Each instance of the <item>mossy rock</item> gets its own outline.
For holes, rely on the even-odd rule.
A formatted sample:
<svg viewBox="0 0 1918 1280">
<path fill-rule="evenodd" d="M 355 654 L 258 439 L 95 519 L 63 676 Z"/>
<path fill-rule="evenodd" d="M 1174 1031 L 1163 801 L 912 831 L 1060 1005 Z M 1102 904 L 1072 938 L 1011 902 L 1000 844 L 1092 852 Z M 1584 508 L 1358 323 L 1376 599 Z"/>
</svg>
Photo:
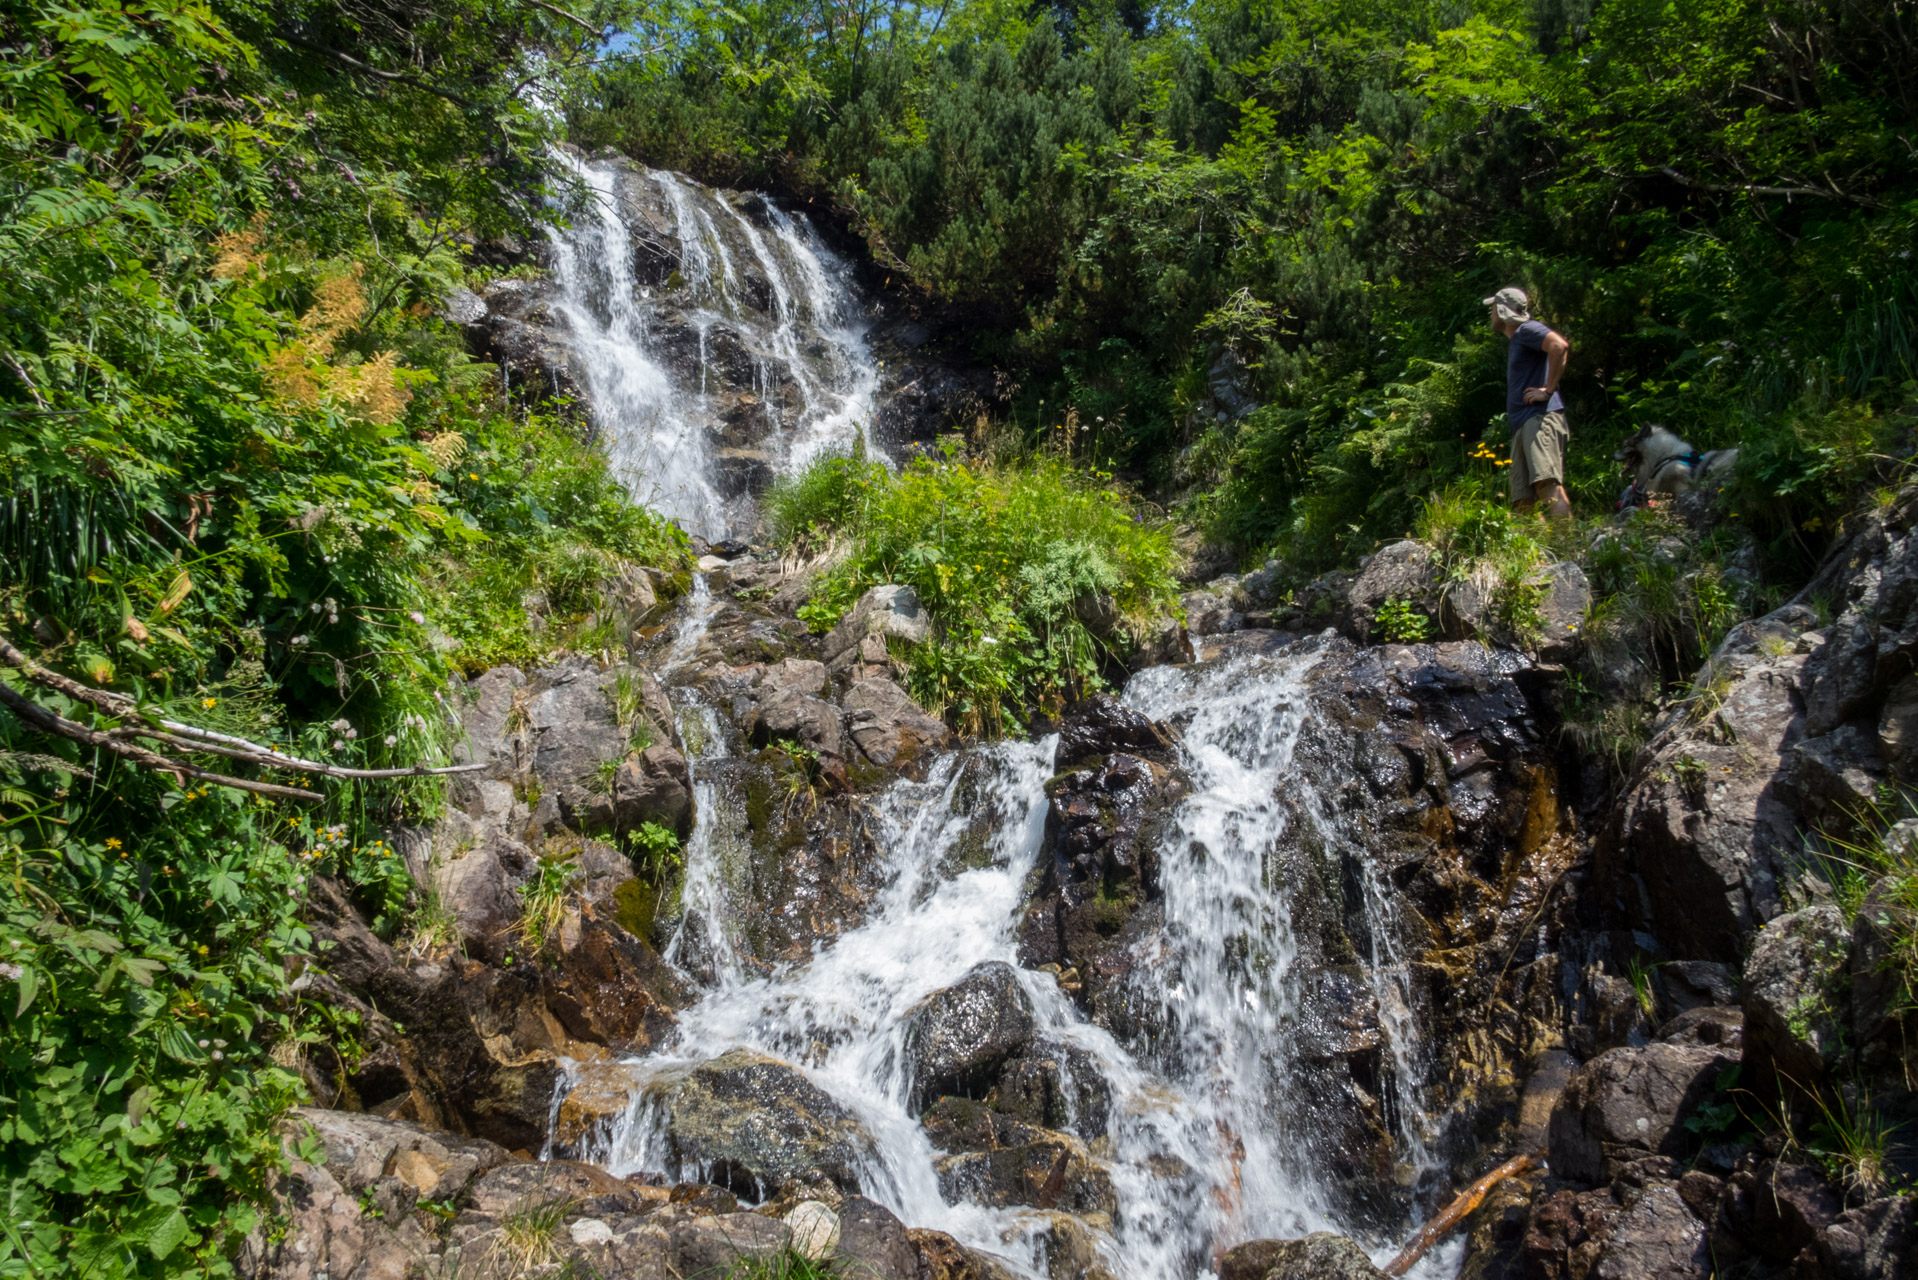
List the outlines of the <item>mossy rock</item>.
<svg viewBox="0 0 1918 1280">
<path fill-rule="evenodd" d="M 614 918 L 619 925 L 636 938 L 649 939 L 656 918 L 660 895 L 658 890 L 635 877 L 620 884 L 614 893 Z"/>
</svg>

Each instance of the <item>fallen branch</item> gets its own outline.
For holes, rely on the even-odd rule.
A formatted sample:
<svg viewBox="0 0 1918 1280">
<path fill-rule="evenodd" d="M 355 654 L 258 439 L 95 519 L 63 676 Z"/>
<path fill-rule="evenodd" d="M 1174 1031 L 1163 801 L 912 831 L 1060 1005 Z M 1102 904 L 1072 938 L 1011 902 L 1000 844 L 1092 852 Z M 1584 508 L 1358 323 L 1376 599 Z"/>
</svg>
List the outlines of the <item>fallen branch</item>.
<svg viewBox="0 0 1918 1280">
<path fill-rule="evenodd" d="M 184 751 L 217 755 L 262 766 L 348 779 L 375 779 L 467 773 L 484 768 L 484 763 L 437 767 L 418 765 L 387 769 L 355 769 L 297 757 L 249 740 L 159 717 L 146 724 L 136 702 L 126 695 L 90 688 L 39 664 L 0 634 L 0 660 L 18 669 L 28 680 L 118 719 L 135 721 L 107 731 L 94 730 L 50 711 L 0 684 L 0 701 L 28 722 L 49 733 L 110 751 L 146 766 L 245 790 L 302 799 L 322 799 L 316 792 L 212 774 L 130 743 L 129 738 L 142 738 Z"/>
<path fill-rule="evenodd" d="M 1527 1154 L 1514 1157 L 1477 1180 L 1447 1206 L 1445 1210 L 1428 1222 L 1394 1259 L 1382 1269 L 1387 1276 L 1401 1277 L 1426 1253 L 1462 1220 L 1476 1210 L 1493 1187 L 1503 1180 L 1531 1170 L 1537 1165 L 1537 1156 Z"/>
<path fill-rule="evenodd" d="M 306 801 L 320 801 L 324 796 L 311 791 L 212 773 L 187 763 L 167 757 L 67 719 L 42 707 L 0 682 L 0 704 L 11 710 L 24 722 L 46 733 L 110 752 L 138 765 L 224 787 Z"/>
</svg>

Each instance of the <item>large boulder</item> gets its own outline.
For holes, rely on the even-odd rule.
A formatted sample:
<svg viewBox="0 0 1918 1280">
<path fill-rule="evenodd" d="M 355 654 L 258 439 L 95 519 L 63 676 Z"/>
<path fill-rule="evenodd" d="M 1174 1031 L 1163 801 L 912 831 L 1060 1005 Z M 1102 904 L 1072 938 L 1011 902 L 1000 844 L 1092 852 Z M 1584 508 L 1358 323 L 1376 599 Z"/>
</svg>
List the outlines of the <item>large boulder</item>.
<svg viewBox="0 0 1918 1280">
<path fill-rule="evenodd" d="M 1776 785 L 1785 753 L 1803 734 L 1798 688 L 1807 657 L 1796 648 L 1811 611 L 1790 607 L 1735 628 L 1715 655 L 1700 682 L 1714 691 L 1708 716 L 1672 712 L 1649 745 L 1610 826 L 1600 834 L 1594 857 L 1594 885 L 1626 923 L 1665 940 L 1681 958 L 1736 963 L 1742 959 L 1751 932 L 1783 909 L 1779 880 L 1801 844 L 1797 812 Z"/>
<path fill-rule="evenodd" d="M 1330 1232 L 1315 1232 L 1297 1240 L 1254 1240 L 1235 1247 L 1220 1258 L 1219 1280 L 1383 1280 L 1384 1275 L 1354 1241 Z"/>
<path fill-rule="evenodd" d="M 960 982 L 932 994 L 906 1015 L 905 1056 L 916 1111 L 944 1093 L 984 1097 L 1003 1062 L 1018 1055 L 1032 1040 L 1035 1027 L 1032 1007 L 1011 965 L 994 961 L 977 965 Z"/>
<path fill-rule="evenodd" d="M 1549 1128 L 1549 1162 L 1555 1174 L 1572 1182 L 1607 1182 L 1623 1165 L 1650 1155 L 1679 1156 L 1688 1134 L 1682 1125 L 1694 1108 L 1714 1094 L 1721 1074 L 1738 1060 L 1712 1046 L 1659 1043 L 1610 1050 L 1578 1070 L 1553 1112 Z"/>
<path fill-rule="evenodd" d="M 790 1065 L 746 1049 L 737 1049 L 654 1086 L 663 1114 L 671 1161 L 682 1176 L 710 1170 L 710 1180 L 752 1200 L 765 1200 L 790 1180 L 817 1176 L 853 1193 L 859 1190 L 858 1165 L 872 1154 L 871 1140 L 849 1112 Z"/>
<path fill-rule="evenodd" d="M 855 663 L 882 664 L 887 660 L 886 641 L 895 639 L 914 644 L 926 641 L 932 634 L 932 623 L 911 586 L 891 584 L 871 587 L 827 634 L 821 650 L 828 669 L 836 671 Z"/>
<path fill-rule="evenodd" d="M 1753 1077 L 1745 1083 L 1766 1099 L 1775 1098 L 1781 1085 L 1795 1091 L 1816 1089 L 1848 1046 L 1850 979 L 1848 964 L 1851 935 L 1837 906 L 1817 904 L 1774 918 L 1758 932 L 1744 970 L 1742 986 L 1746 1055 Z"/>
<path fill-rule="evenodd" d="M 761 700 L 751 731 L 752 742 L 761 746 L 777 741 L 792 742 L 811 750 L 823 757 L 845 758 L 848 746 L 839 711 L 824 700 L 800 692 L 797 687 L 787 686 L 776 690 Z"/>
<path fill-rule="evenodd" d="M 1703 1280 L 1715 1273 L 1707 1228 L 1673 1185 L 1651 1186 L 1616 1219 L 1598 1252 L 1591 1276 L 1596 1280 Z"/>
<path fill-rule="evenodd" d="M 646 822 L 653 822 L 675 832 L 682 842 L 689 838 L 695 817 L 695 802 L 690 770 L 683 755 L 666 742 L 652 744 L 635 758 L 622 763 L 614 775 L 612 794 L 612 828 L 618 832 L 632 831 Z"/>
<path fill-rule="evenodd" d="M 1351 632 L 1362 644 L 1377 639 L 1377 612 L 1389 601 L 1398 601 L 1429 617 L 1437 608 L 1437 569 L 1427 545 L 1410 539 L 1391 544 L 1370 556 L 1347 590 Z"/>
<path fill-rule="evenodd" d="M 903 766 L 944 744 L 950 735 L 945 723 L 925 713 L 896 682 L 887 677 L 877 676 L 856 683 L 841 700 L 847 712 L 846 724 L 853 740 L 869 760 L 883 767 Z"/>
</svg>

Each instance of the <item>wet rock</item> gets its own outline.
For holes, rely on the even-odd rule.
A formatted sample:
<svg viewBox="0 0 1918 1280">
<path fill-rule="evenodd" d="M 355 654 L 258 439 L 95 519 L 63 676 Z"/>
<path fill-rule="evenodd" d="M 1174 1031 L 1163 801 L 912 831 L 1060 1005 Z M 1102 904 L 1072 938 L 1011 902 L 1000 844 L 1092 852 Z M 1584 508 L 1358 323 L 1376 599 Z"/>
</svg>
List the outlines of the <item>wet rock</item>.
<svg viewBox="0 0 1918 1280">
<path fill-rule="evenodd" d="M 844 1274 L 852 1276 L 869 1276 L 876 1280 L 919 1280 L 919 1257 L 902 1222 L 884 1206 L 860 1196 L 846 1196 L 837 1208 L 839 1233 L 835 1254 Z"/>
<path fill-rule="evenodd" d="M 1055 767 L 1062 770 L 1084 764 L 1117 751 L 1123 751 L 1157 757 L 1173 748 L 1176 739 L 1168 729 L 1109 695 L 1099 694 L 1073 704 L 1062 718 L 1058 727 L 1059 740 L 1055 755 Z"/>
<path fill-rule="evenodd" d="M 1247 1242 L 1228 1251 L 1219 1263 L 1220 1280 L 1380 1280 L 1383 1276 L 1364 1251 L 1350 1239 L 1328 1232 L 1316 1232 L 1296 1240 L 1263 1240 Z"/>
<path fill-rule="evenodd" d="M 1850 1019 L 1848 958 L 1850 939 L 1842 914 L 1831 904 L 1816 904 L 1774 919 L 1758 933 L 1745 967 L 1742 986 L 1747 1060 L 1754 1070 L 1749 1086 L 1768 1098 L 1776 1096 L 1778 1083 L 1788 1083 L 1794 1091 L 1817 1088 L 1829 1067 L 1843 1051 Z"/>
<path fill-rule="evenodd" d="M 925 713 L 894 681 L 885 677 L 873 677 L 856 683 L 841 700 L 847 712 L 846 725 L 854 742 L 869 760 L 883 767 L 902 766 L 945 744 L 950 735 L 945 723 Z"/>
<path fill-rule="evenodd" d="M 1016 1274 L 1008 1265 L 989 1255 L 962 1245 L 947 1233 L 926 1229 L 909 1229 L 907 1235 L 919 1258 L 919 1274 L 922 1280 L 1013 1280 Z"/>
<path fill-rule="evenodd" d="M 908 643 L 920 643 L 931 637 L 932 623 L 911 587 L 902 585 L 883 585 L 870 588 L 828 634 L 822 645 L 822 655 L 828 668 L 836 671 L 862 659 L 862 646 L 870 639 L 885 640 L 895 639 Z"/>
<path fill-rule="evenodd" d="M 1080 1214 L 1116 1212 L 1118 1202 L 1109 1177 L 1090 1162 L 1084 1144 L 1069 1135 L 1045 1131 L 1019 1134 L 1030 1139 L 1012 1146 L 947 1155 L 934 1162 L 943 1195 L 950 1200 L 961 1200 L 997 1207 L 1023 1205 Z"/>
<path fill-rule="evenodd" d="M 695 817 L 695 802 L 690 770 L 682 753 L 663 741 L 646 748 L 637 758 L 623 762 L 614 775 L 611 802 L 612 827 L 621 834 L 636 829 L 645 822 L 653 822 L 674 832 L 683 843 L 690 836 Z"/>
<path fill-rule="evenodd" d="M 1785 859 L 1800 847 L 1796 814 L 1774 785 L 1786 750 L 1801 734 L 1797 688 L 1806 657 L 1785 648 L 1810 615 L 1792 607 L 1735 629 L 1713 658 L 1707 683 L 1723 689 L 1721 702 L 1706 720 L 1672 716 L 1647 749 L 1644 762 L 1595 851 L 1595 887 L 1627 923 L 1656 937 L 1682 940 L 1684 958 L 1733 963 L 1741 960 L 1749 933 L 1782 909 L 1778 885 Z"/>
<path fill-rule="evenodd" d="M 689 994 L 681 977 L 648 944 L 610 919 L 585 913 L 563 944 L 557 963 L 544 973 L 546 1006 L 573 1040 L 602 1046 L 619 1053 L 646 1053 L 660 1047 L 675 1027 L 673 1012 L 688 1002 Z"/>
<path fill-rule="evenodd" d="M 1228 599 L 1208 591 L 1186 592 L 1180 599 L 1186 616 L 1186 632 L 1195 637 L 1221 634 L 1241 629 L 1244 625 L 1243 616 L 1233 609 Z"/>
<path fill-rule="evenodd" d="M 1437 570 L 1428 547 L 1415 540 L 1404 540 L 1389 545 L 1369 557 L 1347 591 L 1351 633 L 1361 643 L 1372 643 L 1377 628 L 1376 615 L 1389 599 L 1399 601 L 1428 616 L 1437 611 Z"/>
<path fill-rule="evenodd" d="M 770 455 L 764 450 L 739 447 L 720 448 L 713 457 L 714 487 L 721 496 L 730 498 L 764 493 L 771 486 L 774 476 Z"/>
<path fill-rule="evenodd" d="M 1696 1217 L 1673 1185 L 1652 1186 L 1618 1216 L 1597 1252 L 1596 1263 L 1590 1274 L 1597 1280 L 1697 1280 L 1714 1274 L 1713 1260 L 1705 1224 Z"/>
<path fill-rule="evenodd" d="M 1028 1046 L 1035 1032 L 1032 1007 L 1011 966 L 1000 961 L 978 964 L 961 981 L 926 998 L 906 1017 L 905 1054 L 917 1111 L 943 1093 L 983 1096 L 1000 1066 Z"/>
<path fill-rule="evenodd" d="M 1107 1135 L 1111 1106 L 1110 1090 L 1091 1053 L 1068 1042 L 1053 1042 L 1040 1039 L 1028 1047 L 1022 1056 L 1010 1059 L 1001 1067 L 997 1085 L 989 1100 L 996 1111 L 1012 1119 L 1043 1128 L 1069 1130 L 1090 1143 Z"/>
<path fill-rule="evenodd" d="M 853 1116 L 791 1066 L 741 1048 L 700 1065 L 665 1085 L 658 1094 L 666 1112 L 665 1127 L 674 1167 L 683 1173 L 710 1169 L 710 1180 L 754 1201 L 766 1199 L 785 1182 L 808 1175 L 820 1175 L 846 1191 L 858 1191 L 855 1165 L 872 1144 Z"/>
<path fill-rule="evenodd" d="M 1058 1210 L 1024 1214 L 1020 1223 L 1006 1232 L 1003 1238 L 1010 1242 L 1028 1233 L 1038 1255 L 1046 1280 L 1115 1280 L 1102 1257 L 1092 1231 L 1084 1220 Z"/>
<path fill-rule="evenodd" d="M 552 1135 L 555 1153 L 585 1160 L 610 1137 L 613 1126 L 627 1113 L 637 1087 L 633 1072 L 623 1063 L 604 1059 L 574 1068 L 572 1081 L 558 1109 Z"/>
<path fill-rule="evenodd" d="M 1649 1155 L 1679 1156 L 1688 1135 L 1682 1124 L 1694 1108 L 1714 1094 L 1720 1074 L 1738 1060 L 1712 1047 L 1658 1043 L 1611 1050 L 1579 1069 L 1552 1115 L 1549 1131 L 1551 1169 L 1561 1178 L 1589 1183 L 1608 1181 L 1622 1165 Z"/>
</svg>

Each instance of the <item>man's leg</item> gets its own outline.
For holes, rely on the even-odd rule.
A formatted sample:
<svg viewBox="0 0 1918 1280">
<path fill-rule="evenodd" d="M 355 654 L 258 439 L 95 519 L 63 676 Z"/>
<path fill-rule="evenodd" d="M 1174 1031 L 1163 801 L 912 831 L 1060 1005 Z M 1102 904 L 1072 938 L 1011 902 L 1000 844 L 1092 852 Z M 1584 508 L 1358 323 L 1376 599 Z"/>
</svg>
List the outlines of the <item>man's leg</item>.
<svg viewBox="0 0 1918 1280">
<path fill-rule="evenodd" d="M 1571 518 L 1572 512 L 1568 495 L 1561 482 L 1555 479 L 1539 480 L 1534 486 L 1534 495 L 1537 502 L 1543 504 L 1547 517 L 1556 520 Z M 1528 511 L 1532 508 L 1533 502 L 1526 502 L 1518 509 Z"/>
<path fill-rule="evenodd" d="M 1528 467 L 1529 455 L 1526 427 L 1522 426 L 1512 433 L 1509 449 L 1509 475 L 1511 499 L 1514 510 L 1520 513 L 1528 513 L 1532 510 L 1534 488 Z"/>
</svg>

